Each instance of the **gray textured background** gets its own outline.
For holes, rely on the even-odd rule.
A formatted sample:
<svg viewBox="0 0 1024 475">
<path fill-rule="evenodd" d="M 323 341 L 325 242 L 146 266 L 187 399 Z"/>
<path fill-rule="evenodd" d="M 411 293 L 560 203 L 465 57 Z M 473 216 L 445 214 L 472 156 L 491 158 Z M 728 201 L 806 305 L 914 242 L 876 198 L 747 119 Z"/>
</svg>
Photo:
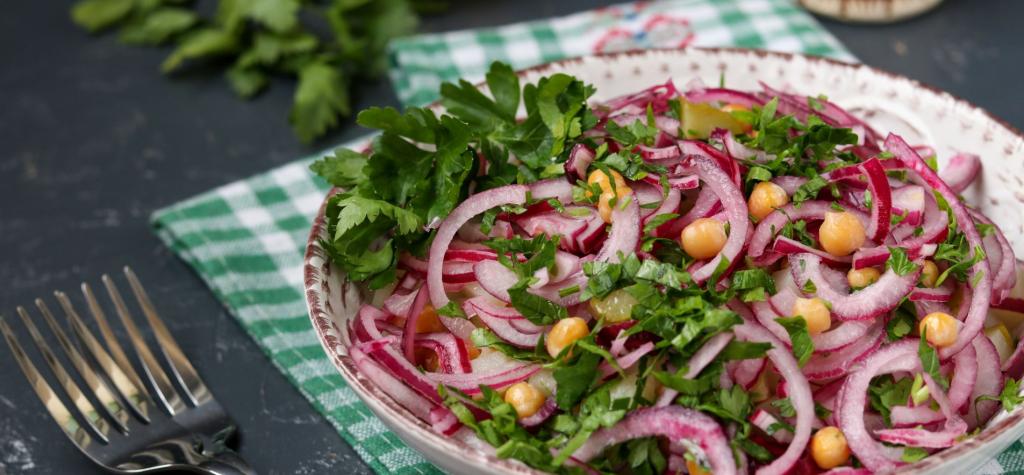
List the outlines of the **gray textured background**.
<svg viewBox="0 0 1024 475">
<path fill-rule="evenodd" d="M 166 250 L 149 230 L 146 217 L 155 209 L 235 179 L 246 177 L 361 133 L 351 122 L 314 146 L 300 146 L 285 122 L 292 88 L 281 83 L 250 103 L 237 100 L 214 70 L 193 70 L 171 81 L 159 76 L 158 66 L 167 51 L 121 46 L 111 35 L 91 39 L 68 21 L 69 0 L 25 0 L 6 2 L 0 22 L 0 310 L 5 315 L 54 289 L 74 290 L 79 282 L 134 264 L 188 355 L 242 428 L 241 452 L 260 473 L 370 473 L 348 446 L 274 368 L 189 269 Z M 1024 2 L 1009 0 L 950 0 L 922 18 L 891 26 L 853 26 L 824 21 L 825 26 L 867 64 L 897 72 L 949 91 L 987 109 L 1017 127 L 1024 127 L 1024 51 L 1020 33 Z M 98 473 L 64 438 L 32 394 L 5 347 L 0 350 L 0 473 Z M 499 24 L 568 13 L 611 2 L 584 1 L 494 0 L 485 2 L 455 1 L 447 12 L 423 19 L 422 31 L 434 31 Z M 356 108 L 398 103 L 384 80 L 356 88 Z"/>
</svg>

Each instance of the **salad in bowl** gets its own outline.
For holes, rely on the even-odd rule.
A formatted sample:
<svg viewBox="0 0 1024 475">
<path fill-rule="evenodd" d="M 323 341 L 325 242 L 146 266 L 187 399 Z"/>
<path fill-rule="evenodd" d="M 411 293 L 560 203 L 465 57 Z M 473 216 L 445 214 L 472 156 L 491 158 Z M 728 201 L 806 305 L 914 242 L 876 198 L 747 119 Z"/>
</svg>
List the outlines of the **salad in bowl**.
<svg viewBox="0 0 1024 475">
<path fill-rule="evenodd" d="M 320 246 L 331 264 L 370 295 L 343 329 L 348 355 L 361 376 L 441 436 L 470 441 L 480 450 L 551 473 L 866 473 L 891 471 L 968 441 L 1000 410 L 1017 406 L 1024 352 L 1005 325 L 989 316 L 991 309 L 1022 306 L 1011 294 L 1017 276 L 1014 251 L 998 226 L 959 196 L 980 172 L 981 159 L 967 152 L 944 158 L 941 169 L 929 144 L 908 142 L 895 133 L 875 129 L 824 96 L 800 96 L 762 84 L 757 91 L 670 81 L 610 100 L 593 101 L 594 87 L 566 73 L 552 74 L 524 86 L 509 66 L 495 62 L 486 77 L 486 93 L 466 81 L 442 85 L 440 108 L 371 108 L 359 114 L 359 124 L 382 131 L 367 151 L 342 150 L 313 164 L 312 169 L 337 187 L 325 203 Z"/>
</svg>

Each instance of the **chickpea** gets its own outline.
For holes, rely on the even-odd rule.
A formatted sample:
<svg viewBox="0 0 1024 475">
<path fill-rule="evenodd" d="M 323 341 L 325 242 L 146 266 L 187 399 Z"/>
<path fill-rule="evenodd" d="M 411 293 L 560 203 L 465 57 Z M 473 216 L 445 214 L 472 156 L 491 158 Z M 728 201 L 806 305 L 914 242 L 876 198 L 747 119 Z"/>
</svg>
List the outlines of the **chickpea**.
<svg viewBox="0 0 1024 475">
<path fill-rule="evenodd" d="M 828 470 L 844 464 L 848 461 L 851 453 L 846 438 L 839 428 L 832 426 L 828 426 L 817 431 L 814 435 L 811 441 L 811 455 L 815 462 L 821 469 Z"/>
<path fill-rule="evenodd" d="M 614 170 L 609 170 L 612 179 L 602 170 L 595 170 L 588 175 L 587 184 L 591 185 L 597 184 L 600 189 L 602 194 L 612 193 L 621 198 L 629 195 L 632 191 L 620 173 Z M 592 196 L 592 192 L 588 189 L 585 196 L 589 197 Z M 614 190 L 611 182 L 614 181 Z"/>
<path fill-rule="evenodd" d="M 545 341 L 547 350 L 550 356 L 556 357 L 567 347 L 576 341 L 588 335 L 589 329 L 586 323 L 582 318 L 576 317 L 570 317 L 557 322 L 548 333 Z"/>
<path fill-rule="evenodd" d="M 518 418 L 523 419 L 531 416 L 538 412 L 545 402 L 546 397 L 543 393 L 531 384 L 527 382 L 520 382 L 513 385 L 507 389 L 504 395 L 504 401 L 512 405 L 516 411 Z"/>
<path fill-rule="evenodd" d="M 920 283 L 929 288 L 935 287 L 939 273 L 937 265 L 932 260 L 925 260 L 921 270 Z"/>
<path fill-rule="evenodd" d="M 812 335 L 816 335 L 828 330 L 831 325 L 831 316 L 830 311 L 824 300 L 815 296 L 814 298 L 797 298 L 793 305 L 792 314 L 803 318 L 807 325 L 808 332 Z"/>
<path fill-rule="evenodd" d="M 957 340 L 959 329 L 958 321 L 953 317 L 948 314 L 941 312 L 934 312 L 925 316 L 919 323 L 919 332 L 925 335 L 925 337 L 932 346 L 939 348 L 952 345 Z"/>
<path fill-rule="evenodd" d="M 416 333 L 430 333 L 447 331 L 446 329 L 440 320 L 433 306 L 427 304 L 424 308 L 416 322 Z"/>
<path fill-rule="evenodd" d="M 722 250 L 727 240 L 727 236 L 724 223 L 712 218 L 700 218 L 686 226 L 682 232 L 680 238 L 682 246 L 685 252 L 692 257 L 699 260 L 713 258 Z"/>
<path fill-rule="evenodd" d="M 833 255 L 841 257 L 849 255 L 863 246 L 866 239 L 864 226 L 856 216 L 846 211 L 840 212 L 828 211 L 819 230 L 819 240 L 823 249 Z"/>
<path fill-rule="evenodd" d="M 775 183 L 767 182 L 760 182 L 754 187 L 748 200 L 748 205 L 749 213 L 758 220 L 762 220 L 773 211 L 789 202 L 789 197 L 785 190 Z"/>
<path fill-rule="evenodd" d="M 880 273 L 876 268 L 867 267 L 869 268 L 857 269 L 851 269 L 847 275 L 849 285 L 853 288 L 857 289 L 864 288 L 878 281 L 880 277 Z"/>
<path fill-rule="evenodd" d="M 639 302 L 633 296 L 623 289 L 611 291 L 604 299 L 592 298 L 589 303 L 591 310 L 606 322 L 611 323 L 618 323 L 631 319 L 631 309 Z"/>
</svg>

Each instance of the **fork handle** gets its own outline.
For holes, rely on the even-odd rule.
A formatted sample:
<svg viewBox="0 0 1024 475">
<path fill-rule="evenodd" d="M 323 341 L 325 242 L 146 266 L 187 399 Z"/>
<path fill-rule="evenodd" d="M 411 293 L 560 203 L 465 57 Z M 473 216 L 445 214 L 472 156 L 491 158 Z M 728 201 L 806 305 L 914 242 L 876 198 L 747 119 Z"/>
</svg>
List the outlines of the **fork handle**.
<svg viewBox="0 0 1024 475">
<path fill-rule="evenodd" d="M 210 475 L 256 475 L 256 473 L 242 457 L 232 450 L 225 448 L 223 451 L 211 456 L 196 467 L 200 472 Z"/>
</svg>

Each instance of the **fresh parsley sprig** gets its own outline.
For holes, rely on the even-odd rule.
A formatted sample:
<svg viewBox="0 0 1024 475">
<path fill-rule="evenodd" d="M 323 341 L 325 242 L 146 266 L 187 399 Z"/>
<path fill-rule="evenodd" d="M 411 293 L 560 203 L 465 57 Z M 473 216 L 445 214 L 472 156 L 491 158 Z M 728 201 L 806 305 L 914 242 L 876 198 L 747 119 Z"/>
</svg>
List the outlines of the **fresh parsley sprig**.
<svg viewBox="0 0 1024 475">
<path fill-rule="evenodd" d="M 412 33 L 418 24 L 417 10 L 435 9 L 438 3 L 427 0 L 397 0 L 308 2 L 297 0 L 219 0 L 211 15 L 189 3 L 176 0 L 80 0 L 71 8 L 71 19 L 92 34 L 117 28 L 120 42 L 135 45 L 175 45 L 160 67 L 165 74 L 176 73 L 191 63 L 202 62 L 225 66 L 224 78 L 239 97 L 250 98 L 267 88 L 273 77 L 295 78 L 297 84 L 288 118 L 296 135 L 304 142 L 309 142 L 337 126 L 340 118 L 351 115 L 349 86 L 358 79 L 379 77 L 386 69 L 386 45 L 390 39 Z"/>
</svg>

